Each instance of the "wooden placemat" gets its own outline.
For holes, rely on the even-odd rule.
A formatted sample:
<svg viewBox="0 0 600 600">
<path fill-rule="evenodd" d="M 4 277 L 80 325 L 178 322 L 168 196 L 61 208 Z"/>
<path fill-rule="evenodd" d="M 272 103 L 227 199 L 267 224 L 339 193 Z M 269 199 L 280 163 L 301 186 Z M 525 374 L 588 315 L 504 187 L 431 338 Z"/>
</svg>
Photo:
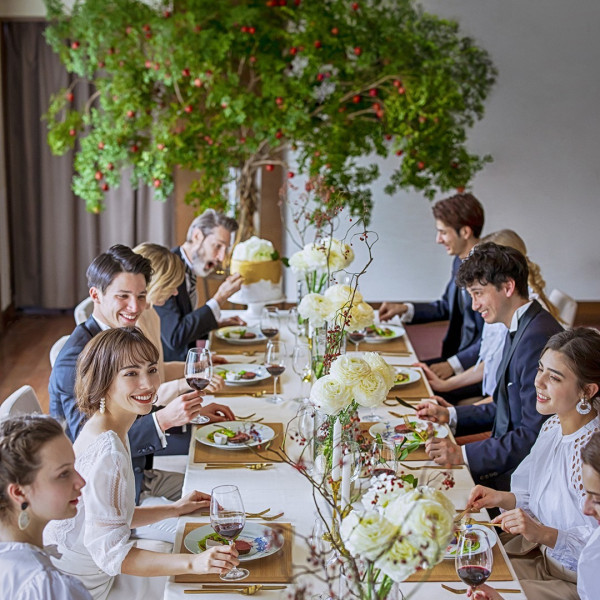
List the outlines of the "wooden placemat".
<svg viewBox="0 0 600 600">
<path fill-rule="evenodd" d="M 411 461 L 429 461 L 430 459 L 426 453 L 424 444 L 417 449 L 409 454 L 407 458 L 402 460 L 406 462 Z M 376 423 L 368 422 L 361 422 L 360 425 L 361 431 L 367 439 L 372 440 L 373 438 L 369 432 L 369 428 Z"/>
<path fill-rule="evenodd" d="M 243 354 L 245 352 L 254 352 L 260 354 L 264 354 L 267 340 L 259 341 L 253 343 L 233 344 L 225 341 L 217 337 L 213 331 L 210 335 L 210 350 L 218 354 Z M 277 335 L 274 339 L 278 339 Z"/>
<path fill-rule="evenodd" d="M 425 379 L 424 373 L 419 369 L 421 376 L 418 381 L 397 387 L 391 390 L 388 395 L 388 398 L 393 398 L 396 396 L 403 398 L 416 398 L 418 399 L 431 397 L 431 393 L 428 388 Z"/>
<path fill-rule="evenodd" d="M 370 343 L 366 341 L 361 342 L 359 346 L 359 350 L 364 352 L 401 353 L 411 352 L 409 351 L 404 335 L 400 337 L 386 342 Z M 349 341 L 348 343 L 348 348 L 352 347 Z"/>
<path fill-rule="evenodd" d="M 282 423 L 260 423 L 271 427 L 275 433 L 271 449 L 265 451 L 256 449 L 260 452 L 260 456 L 250 448 L 244 447 L 239 450 L 226 450 L 217 448 L 195 441 L 193 463 L 220 463 L 225 464 L 245 462 L 246 463 L 258 463 L 281 462 L 281 460 L 273 450 L 281 451 L 281 445 L 284 440 L 284 427 Z"/>
<path fill-rule="evenodd" d="M 266 391 L 265 396 L 272 396 L 273 392 L 273 385 L 274 381 L 272 375 L 268 378 L 252 384 L 241 384 L 233 386 L 229 386 L 225 385 L 223 389 L 215 392 L 210 392 L 215 396 L 236 396 L 249 395 Z M 277 391 L 280 396 L 283 392 L 284 386 L 280 377 L 277 386 Z"/>
<path fill-rule="evenodd" d="M 292 552 L 293 528 L 290 523 L 276 523 L 270 522 L 261 524 L 280 531 L 284 537 L 284 542 L 281 550 L 269 556 L 253 561 L 243 562 L 239 565 L 248 569 L 251 574 L 244 580 L 244 584 L 259 583 L 288 583 L 292 581 L 293 574 L 292 567 Z M 178 583 L 224 583 L 218 575 L 185 574 L 175 576 L 174 580 Z M 186 523 L 184 531 L 184 538 L 196 528 L 207 525 L 209 523 Z M 187 554 L 191 554 L 182 541 L 180 552 Z"/>
<path fill-rule="evenodd" d="M 423 581 L 438 582 L 462 582 L 456 573 L 455 562 L 454 558 L 444 560 L 428 571 L 420 571 L 410 576 L 406 581 L 413 582 Z M 514 581 L 509 568 L 499 547 L 500 541 L 499 540 L 493 548 L 493 565 L 492 574 L 487 581 Z"/>
</svg>

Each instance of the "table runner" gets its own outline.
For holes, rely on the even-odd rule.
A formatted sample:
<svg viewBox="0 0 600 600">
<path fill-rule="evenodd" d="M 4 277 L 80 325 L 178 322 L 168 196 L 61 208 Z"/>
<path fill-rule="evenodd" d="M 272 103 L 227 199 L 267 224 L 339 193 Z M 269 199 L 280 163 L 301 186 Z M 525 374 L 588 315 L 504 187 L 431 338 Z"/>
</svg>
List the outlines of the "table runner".
<svg viewBox="0 0 600 600">
<path fill-rule="evenodd" d="M 210 335 L 210 349 L 217 354 L 239 354 L 244 355 L 244 353 L 264 354 L 267 340 L 259 341 L 251 343 L 237 344 L 233 344 L 225 341 L 217 337 L 213 331 Z M 279 339 L 278 336 L 273 339 Z"/>
<path fill-rule="evenodd" d="M 370 343 L 367 341 L 361 342 L 359 346 L 359 351 L 368 352 L 380 352 L 385 354 L 388 353 L 392 354 L 395 353 L 406 353 L 410 352 L 404 335 L 391 341 L 383 342 Z M 347 350 L 353 350 L 355 345 L 348 340 L 347 345 Z"/>
<path fill-rule="evenodd" d="M 431 397 L 431 394 L 427 386 L 425 375 L 421 369 L 416 369 L 421 373 L 421 377 L 416 382 L 395 387 L 388 393 L 388 398 L 392 398 L 396 396 L 403 398 L 418 399 Z"/>
</svg>

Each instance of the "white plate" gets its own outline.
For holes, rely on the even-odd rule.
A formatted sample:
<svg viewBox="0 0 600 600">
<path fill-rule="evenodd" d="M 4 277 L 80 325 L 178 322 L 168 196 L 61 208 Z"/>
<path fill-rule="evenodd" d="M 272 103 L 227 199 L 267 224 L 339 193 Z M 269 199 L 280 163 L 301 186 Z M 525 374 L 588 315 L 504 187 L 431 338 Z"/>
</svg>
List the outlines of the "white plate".
<svg viewBox="0 0 600 600">
<path fill-rule="evenodd" d="M 259 328 L 253 327 L 232 326 L 228 326 L 216 330 L 215 334 L 218 339 L 236 345 L 246 345 L 264 341 L 268 339 L 263 335 Z M 254 333 L 256 337 L 249 339 L 243 339 L 231 337 L 231 333 L 245 331 Z"/>
<path fill-rule="evenodd" d="M 370 435 L 375 438 L 378 433 L 384 441 L 391 442 L 398 444 L 406 437 L 409 443 L 420 440 L 415 434 L 411 432 L 407 434 L 398 433 L 394 430 L 397 425 L 404 425 L 404 420 L 397 419 L 392 421 L 377 423 L 371 426 L 369 430 Z M 449 432 L 446 426 L 434 423 L 432 423 L 434 430 L 435 437 L 443 438 L 447 437 Z M 409 423 L 416 423 L 417 427 L 426 430 L 429 422 L 415 417 L 409 417 Z"/>
<path fill-rule="evenodd" d="M 395 369 L 397 376 L 401 374 L 409 376 L 407 377 L 409 378 L 399 382 L 395 382 L 393 387 L 395 388 L 400 387 L 411 384 L 417 381 L 421 378 L 421 372 L 417 369 L 405 367 L 395 367 Z"/>
<path fill-rule="evenodd" d="M 233 363 L 231 364 L 216 365 L 214 368 L 214 373 L 221 375 L 224 371 L 229 372 L 238 373 L 242 371 L 250 371 L 256 373 L 256 377 L 252 379 L 247 379 L 229 380 L 222 374 L 226 385 L 229 386 L 251 385 L 269 378 L 270 376 L 263 365 L 239 363 Z"/>
<path fill-rule="evenodd" d="M 378 328 L 383 330 L 387 329 L 393 332 L 388 336 L 373 335 L 371 336 L 367 335 L 364 341 L 368 343 L 383 343 L 391 341 L 401 337 L 405 334 L 405 328 L 401 325 L 395 325 L 384 323 L 375 323 L 374 325 Z"/>
<path fill-rule="evenodd" d="M 227 421 L 223 422 L 206 425 L 197 429 L 195 433 L 195 439 L 199 442 L 208 446 L 226 450 L 237 450 L 260 445 L 269 441 L 275 437 L 275 433 L 273 429 L 265 425 L 248 421 Z M 223 428 L 226 428 L 235 432 L 244 432 L 252 435 L 252 440 L 244 444 L 232 444 L 228 443 L 224 445 L 218 444 L 208 438 L 209 434 Z"/>
<path fill-rule="evenodd" d="M 259 523 L 247 522 L 237 539 L 245 541 L 251 544 L 252 548 L 249 553 L 238 557 L 241 562 L 251 561 L 266 557 L 279 551 L 283 545 L 283 536 L 275 531 L 271 527 Z M 198 547 L 198 542 L 206 536 L 214 532 L 213 528 L 209 525 L 205 525 L 192 530 L 184 539 L 184 545 L 191 553 L 200 553 L 204 551 Z"/>
<path fill-rule="evenodd" d="M 480 537 L 481 542 L 480 551 L 481 552 L 485 551 L 488 547 L 493 547 L 497 541 L 497 536 L 494 530 L 491 528 L 475 524 L 471 526 L 471 530 L 485 531 L 488 535 Z M 454 541 L 448 545 L 446 549 L 445 559 L 453 559 L 456 557 L 457 549 L 457 543 Z"/>
</svg>

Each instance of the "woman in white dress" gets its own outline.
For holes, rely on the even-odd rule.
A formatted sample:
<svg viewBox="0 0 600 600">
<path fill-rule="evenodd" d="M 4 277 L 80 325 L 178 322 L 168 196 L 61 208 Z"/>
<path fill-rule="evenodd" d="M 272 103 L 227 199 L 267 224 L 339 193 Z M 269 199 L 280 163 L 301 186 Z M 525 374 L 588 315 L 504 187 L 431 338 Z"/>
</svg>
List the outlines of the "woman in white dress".
<svg viewBox="0 0 600 600">
<path fill-rule="evenodd" d="M 583 510 L 584 514 L 594 519 L 597 525 L 600 525 L 600 433 L 594 433 L 581 452 L 581 458 L 583 463 L 582 472 L 582 481 L 586 495 Z M 577 570 L 577 590 L 580 600 L 596 600 L 600 589 L 600 527 L 597 526 L 580 555 Z M 489 586 L 483 585 L 478 588 L 474 594 L 467 593 L 476 600 L 505 600 L 500 594 Z"/>
<path fill-rule="evenodd" d="M 76 518 L 51 524 L 47 529 L 47 540 L 58 545 L 63 557 L 53 562 L 62 571 L 79 577 L 95 600 L 163 599 L 165 576 L 192 573 L 226 573 L 238 563 L 235 550 L 227 546 L 218 546 L 200 554 L 170 554 L 150 551 L 137 547 L 135 540 L 130 539 L 131 529 L 173 517 L 178 517 L 208 506 L 211 497 L 196 491 L 169 505 L 136 507 L 134 479 L 127 433 L 137 416 L 150 412 L 160 381 L 157 365 L 159 352 L 138 328 L 115 328 L 100 333 L 90 341 L 78 359 L 75 391 L 79 409 L 89 417 L 75 443 L 76 466 L 87 482 Z"/>
<path fill-rule="evenodd" d="M 477 485 L 470 494 L 469 505 L 475 508 L 500 507 L 504 512 L 493 521 L 514 537 L 505 545 L 527 597 L 577 599 L 576 573 L 579 557 L 596 524 L 594 519 L 582 513 L 585 491 L 582 479 L 581 451 L 594 433 L 600 431 L 600 419 L 594 404 L 600 388 L 600 333 L 594 329 L 579 328 L 562 332 L 551 337 L 541 355 L 535 383 L 537 394 L 536 409 L 543 415 L 555 415 L 546 421 L 530 453 L 513 473 L 511 481 L 511 492 L 501 492 Z"/>
<path fill-rule="evenodd" d="M 8 418 L 0 423 L 0 589 L 3 598 L 14 600 L 87 600 L 91 598 L 82 582 L 61 572 L 52 565 L 47 550 L 43 548 L 43 530 L 51 519 L 71 519 L 76 513 L 78 501 L 85 482 L 74 467 L 75 459 L 71 443 L 58 423 L 49 416 L 35 414 Z"/>
</svg>

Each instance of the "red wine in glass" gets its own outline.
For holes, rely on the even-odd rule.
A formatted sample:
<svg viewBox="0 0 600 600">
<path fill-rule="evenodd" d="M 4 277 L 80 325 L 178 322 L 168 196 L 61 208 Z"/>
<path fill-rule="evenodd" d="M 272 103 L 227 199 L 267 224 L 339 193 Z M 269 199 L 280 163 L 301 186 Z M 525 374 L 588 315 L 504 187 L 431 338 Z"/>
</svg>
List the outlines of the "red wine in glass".
<svg viewBox="0 0 600 600">
<path fill-rule="evenodd" d="M 373 476 L 377 477 L 381 475 L 395 475 L 395 473 L 394 469 L 390 468 L 382 467 L 377 467 L 373 469 L 372 474 Z"/>
<path fill-rule="evenodd" d="M 279 330 L 276 328 L 267 328 L 269 327 L 262 328 L 261 326 L 261 331 L 265 337 L 269 338 L 270 339 L 276 336 L 277 335 Z"/>
<path fill-rule="evenodd" d="M 474 565 L 468 565 L 466 566 L 462 566 L 457 569 L 457 574 L 464 583 L 474 588 L 484 583 L 491 576 L 491 571 L 485 567 Z"/>
<path fill-rule="evenodd" d="M 210 383 L 210 380 L 196 377 L 187 377 L 186 380 L 187 384 L 193 389 L 200 391 L 204 390 Z"/>
<path fill-rule="evenodd" d="M 188 352 L 184 372 L 187 384 L 193 389 L 199 391 L 203 390 L 210 384 L 213 373 L 212 359 L 209 350 L 205 348 L 191 348 Z M 189 422 L 197 424 L 203 424 L 209 422 L 209 418 L 203 415 L 198 415 Z"/>
<path fill-rule="evenodd" d="M 265 365 L 265 367 L 268 373 L 273 376 L 278 377 L 285 371 L 285 366 L 277 364 L 271 364 L 269 365 Z"/>
<path fill-rule="evenodd" d="M 240 534 L 244 527 L 244 522 L 232 522 L 230 523 L 221 523 L 213 525 L 213 529 L 221 536 L 229 540 L 233 540 Z"/>
<path fill-rule="evenodd" d="M 358 351 L 360 341 L 361 343 L 365 339 L 366 333 L 364 329 L 363 330 L 353 331 L 347 334 L 350 341 L 354 343 L 355 347 L 355 351 L 359 352 Z"/>
<path fill-rule="evenodd" d="M 284 400 L 277 395 L 277 382 L 280 376 L 285 370 L 285 358 L 287 354 L 285 344 L 280 341 L 272 341 L 270 340 L 267 345 L 264 362 L 267 372 L 274 377 L 274 392 L 272 398 L 267 398 L 267 401 L 277 404 L 282 402 Z"/>
</svg>

